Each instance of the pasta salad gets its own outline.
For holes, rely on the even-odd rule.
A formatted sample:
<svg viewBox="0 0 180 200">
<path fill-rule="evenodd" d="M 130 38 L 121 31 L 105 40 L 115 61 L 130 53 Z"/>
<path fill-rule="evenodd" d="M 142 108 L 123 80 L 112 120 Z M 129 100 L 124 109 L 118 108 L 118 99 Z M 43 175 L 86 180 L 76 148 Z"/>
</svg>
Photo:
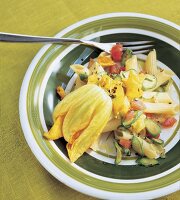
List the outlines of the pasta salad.
<svg viewBox="0 0 180 200">
<path fill-rule="evenodd" d="M 63 137 L 67 142 L 66 148 L 71 162 L 75 162 L 88 148 L 92 148 L 94 142 L 96 142 L 102 133 L 109 132 L 113 139 L 113 144 L 116 150 L 115 164 L 118 165 L 121 161 L 123 155 L 130 156 L 133 151 L 138 155 L 137 163 L 146 167 L 158 164 L 157 158 L 165 158 L 164 142 L 161 138 L 161 128 L 171 128 L 177 121 L 175 115 L 178 111 L 179 105 L 174 102 L 169 93 L 170 88 L 172 84 L 172 72 L 169 70 L 164 70 L 157 67 L 156 50 L 151 51 L 144 62 L 140 62 L 130 49 L 123 49 L 122 45 L 118 43 L 112 47 L 110 54 L 103 52 L 95 59 L 90 59 L 87 67 L 78 64 L 74 64 L 70 66 L 77 76 L 73 90 L 67 95 L 61 85 L 56 88 L 61 100 L 54 109 L 53 116 L 54 124 L 50 130 L 44 134 L 45 139 L 55 140 Z"/>
</svg>

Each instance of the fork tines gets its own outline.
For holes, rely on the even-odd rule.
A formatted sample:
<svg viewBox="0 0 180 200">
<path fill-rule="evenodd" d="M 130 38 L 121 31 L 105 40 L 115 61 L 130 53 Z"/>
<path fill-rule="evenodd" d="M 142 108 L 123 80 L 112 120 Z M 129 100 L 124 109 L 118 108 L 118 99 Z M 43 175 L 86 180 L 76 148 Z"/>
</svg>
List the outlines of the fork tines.
<svg viewBox="0 0 180 200">
<path fill-rule="evenodd" d="M 153 43 L 153 41 L 133 41 L 129 42 L 119 42 L 124 46 L 129 46 L 142 45 L 146 44 Z"/>
<path fill-rule="evenodd" d="M 133 54 L 137 54 L 146 53 L 152 50 L 154 45 L 155 44 L 150 44 L 154 42 L 152 41 L 134 41 L 132 42 L 120 42 L 123 46 L 124 49 L 131 49 L 133 52 Z"/>
</svg>

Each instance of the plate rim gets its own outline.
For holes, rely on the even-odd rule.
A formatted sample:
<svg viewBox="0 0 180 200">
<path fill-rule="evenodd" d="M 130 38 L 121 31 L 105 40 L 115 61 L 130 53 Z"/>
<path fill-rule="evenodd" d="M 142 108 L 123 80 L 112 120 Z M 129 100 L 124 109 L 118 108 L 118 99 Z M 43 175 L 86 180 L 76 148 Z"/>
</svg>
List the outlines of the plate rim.
<svg viewBox="0 0 180 200">
<path fill-rule="evenodd" d="M 158 189 L 145 192 L 131 193 L 117 193 L 105 191 L 100 190 L 84 184 L 77 181 L 58 169 L 46 156 L 40 148 L 37 143 L 35 139 L 31 133 L 31 131 L 25 121 L 28 122 L 27 114 L 26 109 L 26 97 L 27 92 L 28 84 L 33 72 L 34 68 L 42 56 L 51 45 L 51 44 L 42 47 L 38 52 L 30 64 L 26 73 L 23 80 L 20 92 L 19 101 L 19 111 L 21 126 L 26 140 L 31 150 L 35 156 L 44 168 L 51 174 L 60 181 L 72 188 L 87 195 L 90 195 L 96 197 L 103 198 L 107 198 L 107 197 L 112 199 L 112 194 L 114 199 L 121 197 L 128 197 L 132 200 L 135 193 L 137 198 L 141 199 L 143 197 L 149 197 L 150 194 L 154 198 L 159 197 L 159 193 L 165 195 L 178 190 L 178 186 L 176 182 L 163 188 Z M 164 19 L 155 16 L 137 13 L 125 12 L 120 13 L 116 12 L 117 13 L 108 13 L 100 15 L 93 16 L 75 23 L 60 31 L 55 37 L 59 37 L 63 35 L 77 27 L 89 22 L 96 20 L 111 17 L 109 18 L 116 17 L 121 17 L 125 16 L 130 17 L 128 16 L 143 18 L 150 19 L 164 23 L 180 31 L 180 27 L 174 23 Z M 57 174 L 59 174 L 62 176 L 61 180 Z M 73 187 L 72 187 L 71 183 L 74 183 Z M 167 189 L 168 186 L 168 191 Z"/>
</svg>

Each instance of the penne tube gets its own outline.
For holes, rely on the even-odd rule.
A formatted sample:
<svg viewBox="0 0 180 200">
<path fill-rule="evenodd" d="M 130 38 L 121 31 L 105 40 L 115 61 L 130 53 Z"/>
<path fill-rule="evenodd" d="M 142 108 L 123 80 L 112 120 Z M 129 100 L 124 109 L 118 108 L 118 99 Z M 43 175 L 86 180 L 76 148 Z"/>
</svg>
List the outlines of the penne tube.
<svg viewBox="0 0 180 200">
<path fill-rule="evenodd" d="M 169 92 L 157 92 L 155 96 L 154 97 L 154 102 L 157 103 L 164 103 L 171 104 L 173 102 L 171 98 L 168 93 Z"/>
<path fill-rule="evenodd" d="M 105 74 L 105 70 L 103 68 L 98 62 L 95 62 L 91 64 L 89 68 L 89 72 L 90 76 L 92 74 L 100 75 Z"/>
<path fill-rule="evenodd" d="M 180 107 L 176 104 L 159 103 L 153 103 L 147 102 L 143 102 L 146 108 L 144 111 L 145 113 L 149 113 L 164 114 L 174 114 L 178 112 L 179 108 Z"/>
<path fill-rule="evenodd" d="M 88 76 L 89 74 L 89 69 L 88 68 L 83 66 L 83 65 L 78 64 L 74 64 L 69 67 L 74 71 L 74 72 L 78 74 L 78 75 L 83 74 Z"/>
<path fill-rule="evenodd" d="M 158 71 L 157 66 L 157 62 L 156 53 L 155 49 L 149 53 L 145 62 L 144 68 L 145 72 L 149 74 L 156 75 Z"/>
<path fill-rule="evenodd" d="M 162 70 L 164 71 L 160 71 L 155 75 L 157 79 L 157 83 L 155 87 L 147 91 L 153 91 L 163 84 L 171 78 L 171 75 L 167 73 L 165 72 L 167 71 Z"/>
<path fill-rule="evenodd" d="M 172 103 L 172 100 L 168 93 L 169 92 L 150 92 L 146 91 L 148 92 L 143 92 L 142 96 L 144 101 L 147 102 L 162 103 Z M 152 101 L 149 101 L 150 100 Z"/>
<path fill-rule="evenodd" d="M 81 87 L 86 84 L 86 83 L 81 80 L 79 76 L 77 76 L 75 83 L 74 90 L 75 90 Z"/>
<path fill-rule="evenodd" d="M 126 71 L 131 70 L 132 69 L 138 71 L 136 72 L 140 71 L 138 69 L 138 65 L 137 56 L 135 55 L 134 54 L 131 58 L 126 61 L 125 66 Z"/>
</svg>

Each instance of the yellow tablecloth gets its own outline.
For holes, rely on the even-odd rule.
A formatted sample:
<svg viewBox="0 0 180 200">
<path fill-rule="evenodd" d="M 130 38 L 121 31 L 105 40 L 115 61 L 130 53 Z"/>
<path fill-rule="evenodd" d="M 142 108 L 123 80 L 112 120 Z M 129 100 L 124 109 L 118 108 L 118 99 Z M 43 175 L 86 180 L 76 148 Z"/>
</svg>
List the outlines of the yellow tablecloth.
<svg viewBox="0 0 180 200">
<path fill-rule="evenodd" d="M 1 119 L 0 128 L 0 148 L 1 146 L 0 174 L 2 177 L 0 185 L 0 200 L 7 200 L 67 200 L 71 199 L 86 200 L 91 200 L 95 199 L 75 191 L 58 181 L 47 172 L 39 163 L 31 152 L 25 140 L 20 126 L 18 108 L 19 93 L 22 81 L 29 64 L 42 45 L 43 44 L 6 44 L 0 43 L 0 98 L 1 106 L 0 115 Z M 180 25 L 180 0 L 121 0 L 63 0 L 0 0 L 0 31 L 5 32 L 10 32 L 26 34 L 53 36 L 62 29 L 82 19 L 95 15 L 111 12 L 136 12 L 154 15 L 170 20 Z M 161 200 L 176 200 L 180 199 L 180 193 L 177 192 L 166 197 L 162 197 Z"/>
</svg>

